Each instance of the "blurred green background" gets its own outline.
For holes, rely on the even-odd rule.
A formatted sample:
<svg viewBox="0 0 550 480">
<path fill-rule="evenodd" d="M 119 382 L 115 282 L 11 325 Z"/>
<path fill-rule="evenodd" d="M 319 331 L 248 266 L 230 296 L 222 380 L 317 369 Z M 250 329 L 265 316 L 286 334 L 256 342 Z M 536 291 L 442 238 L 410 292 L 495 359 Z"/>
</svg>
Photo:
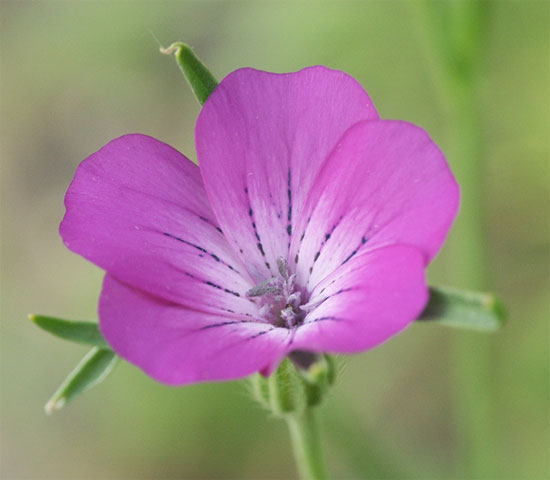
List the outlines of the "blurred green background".
<svg viewBox="0 0 550 480">
<path fill-rule="evenodd" d="M 1 1 L 0 37 L 2 201 L 1 336 L 1 477 L 7 479 L 294 478 L 295 472 L 285 425 L 263 413 L 249 398 L 245 382 L 171 388 L 155 383 L 129 364 L 121 364 L 107 381 L 49 418 L 43 411 L 44 402 L 87 349 L 47 336 L 25 318 L 31 311 L 77 319 L 94 319 L 102 272 L 63 247 L 56 230 L 64 211 L 62 198 L 78 162 L 113 138 L 128 132 L 148 133 L 194 158 L 193 127 L 199 108 L 172 59 L 159 54 L 152 32 L 165 46 L 178 39 L 189 42 L 218 78 L 243 65 L 282 73 L 318 63 L 346 71 L 362 82 L 382 117 L 407 120 L 425 128 L 446 153 L 454 170 L 461 173 L 461 158 L 452 156 L 453 117 L 445 107 L 437 85 L 438 76 L 417 2 L 386 1 L 294 2 L 252 1 Z M 467 207 L 482 219 L 474 248 L 484 247 L 484 258 L 469 262 L 468 250 L 454 250 L 453 244 L 467 245 L 470 233 L 459 222 L 429 271 L 431 283 L 465 287 L 467 276 L 474 287 L 495 291 L 507 302 L 510 314 L 508 325 L 494 336 L 460 332 L 433 325 L 416 325 L 375 350 L 340 360 L 340 380 L 321 410 L 325 452 L 335 478 L 549 478 L 550 422 L 549 354 L 550 282 L 549 236 L 550 136 L 550 4 L 546 1 L 500 1 L 489 4 L 490 17 L 483 28 L 478 111 L 481 154 L 465 182 L 480 183 L 481 197 Z M 459 271 L 470 264 L 466 278 Z"/>
</svg>

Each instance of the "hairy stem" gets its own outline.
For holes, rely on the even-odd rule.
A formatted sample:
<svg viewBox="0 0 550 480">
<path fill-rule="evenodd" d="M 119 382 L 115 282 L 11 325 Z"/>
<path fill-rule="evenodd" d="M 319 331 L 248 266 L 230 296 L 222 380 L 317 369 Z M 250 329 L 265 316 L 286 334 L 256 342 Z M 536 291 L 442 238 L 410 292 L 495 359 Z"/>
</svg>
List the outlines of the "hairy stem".
<svg viewBox="0 0 550 480">
<path fill-rule="evenodd" d="M 320 480 L 328 478 L 324 464 L 321 449 L 319 431 L 314 409 L 308 406 L 303 412 L 291 414 L 286 417 L 289 428 L 294 454 L 301 480 Z"/>
</svg>

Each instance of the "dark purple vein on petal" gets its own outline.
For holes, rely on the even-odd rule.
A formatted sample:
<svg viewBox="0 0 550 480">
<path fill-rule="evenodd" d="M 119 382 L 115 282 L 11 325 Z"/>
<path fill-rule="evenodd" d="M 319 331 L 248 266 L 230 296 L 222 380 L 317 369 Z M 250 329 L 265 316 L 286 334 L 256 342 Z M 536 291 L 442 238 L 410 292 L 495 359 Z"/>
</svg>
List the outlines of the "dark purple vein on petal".
<svg viewBox="0 0 550 480">
<path fill-rule="evenodd" d="M 246 323 L 255 323 L 245 320 L 241 320 L 237 321 L 226 321 L 218 323 L 210 324 L 204 326 L 198 329 L 200 330 L 204 330 L 221 327 L 224 326 L 232 325 Z"/>
<path fill-rule="evenodd" d="M 209 256 L 217 262 L 225 265 L 231 270 L 239 274 L 238 270 L 236 270 L 233 266 L 226 262 L 222 260 L 215 254 L 198 245 L 176 236 L 166 232 L 163 232 L 163 235 L 185 244 L 201 252 L 198 257 L 205 258 L 203 254 L 205 254 Z"/>
<path fill-rule="evenodd" d="M 211 281 L 206 280 L 202 282 L 214 288 L 221 290 L 227 293 L 229 293 L 237 297 L 240 297 L 240 294 L 227 288 L 221 286 Z"/>
<path fill-rule="evenodd" d="M 321 317 L 314 319 L 310 320 L 307 322 L 302 325 L 308 325 L 308 324 L 320 322 L 325 321 L 342 321 L 343 319 L 331 316 L 327 316 L 325 317 Z"/>
<path fill-rule="evenodd" d="M 349 261 L 349 260 L 355 256 L 362 247 L 362 246 L 366 244 L 368 240 L 365 236 L 362 236 L 360 245 L 355 248 L 346 258 L 341 264 L 342 265 L 343 265 Z"/>
<path fill-rule="evenodd" d="M 255 339 L 276 329 L 273 327 L 266 330 L 258 332 L 253 335 L 248 337 L 245 339 L 246 341 Z"/>
<path fill-rule="evenodd" d="M 327 243 L 331 238 L 335 230 L 341 223 L 344 217 L 341 215 L 336 223 L 334 223 L 329 231 L 325 233 L 323 239 L 319 248 L 314 256 L 313 261 L 309 269 L 310 275 L 313 271 L 313 269 L 315 264 L 319 258 L 324 248 Z M 307 229 L 307 225 L 302 236 L 303 238 Z M 309 285 L 309 278 L 307 283 Z M 308 225 L 310 220 L 308 219 Z M 296 258 L 299 256 L 297 254 Z"/>
<path fill-rule="evenodd" d="M 220 234 L 223 234 L 223 232 L 221 228 L 215 225 L 212 221 L 205 217 L 201 216 L 199 216 L 199 220 L 200 219 L 216 229 Z"/>
<path fill-rule="evenodd" d="M 251 223 L 257 242 L 257 247 L 264 259 L 266 267 L 270 270 L 271 268 L 270 263 L 265 260 L 266 256 L 260 236 L 257 230 L 256 224 L 254 220 L 254 213 L 252 208 L 250 204 L 249 198 L 248 200 L 249 208 L 248 213 Z M 248 198 L 248 188 L 246 186 L 244 190 Z"/>
<path fill-rule="evenodd" d="M 304 240 L 307 229 L 311 220 L 311 216 L 308 217 L 308 218 L 305 226 L 300 237 L 298 248 L 294 259 L 295 263 L 296 264 L 297 264 L 299 260 L 299 256 L 302 245 L 303 240 Z"/>
<path fill-rule="evenodd" d="M 287 178 L 287 187 L 288 207 L 287 222 L 287 226 L 286 230 L 289 238 L 288 241 L 288 246 L 290 249 L 290 240 L 292 233 L 292 201 L 291 178 L 291 171 L 289 167 Z"/>
</svg>

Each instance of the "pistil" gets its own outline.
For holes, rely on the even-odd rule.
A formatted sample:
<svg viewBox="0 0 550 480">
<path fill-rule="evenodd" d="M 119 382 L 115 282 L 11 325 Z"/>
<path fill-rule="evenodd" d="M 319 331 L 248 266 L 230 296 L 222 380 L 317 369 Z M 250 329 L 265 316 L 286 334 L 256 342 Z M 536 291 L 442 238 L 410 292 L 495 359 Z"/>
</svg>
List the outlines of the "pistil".
<svg viewBox="0 0 550 480">
<path fill-rule="evenodd" d="M 302 295 L 300 291 L 296 289 L 295 282 L 295 274 L 290 274 L 287 261 L 281 256 L 277 261 L 279 277 L 274 276 L 253 287 L 246 293 L 247 297 L 257 298 L 260 305 L 260 315 L 274 326 L 292 328 L 302 323 L 305 316 L 305 311 L 301 308 L 302 300 Z"/>
</svg>

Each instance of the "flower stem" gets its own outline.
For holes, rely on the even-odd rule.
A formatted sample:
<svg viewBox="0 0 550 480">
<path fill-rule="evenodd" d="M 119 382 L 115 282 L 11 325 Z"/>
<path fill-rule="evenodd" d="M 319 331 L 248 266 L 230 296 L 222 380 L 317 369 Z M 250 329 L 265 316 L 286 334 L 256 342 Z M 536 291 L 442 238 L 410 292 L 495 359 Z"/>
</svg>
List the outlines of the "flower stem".
<svg viewBox="0 0 550 480">
<path fill-rule="evenodd" d="M 290 414 L 286 417 L 290 433 L 294 453 L 301 480 L 320 480 L 328 478 L 324 464 L 321 450 L 319 430 L 315 413 L 314 408 L 308 407 L 302 411 Z"/>
<path fill-rule="evenodd" d="M 483 57 L 484 40 L 490 15 L 490 2 L 440 2 L 425 0 L 419 3 L 424 17 L 423 29 L 427 34 L 442 96 L 448 110 L 450 123 L 449 160 L 454 173 L 461 188 L 461 208 L 449 239 L 449 247 L 455 260 L 452 270 L 455 286 L 473 289 L 486 287 L 488 273 L 486 269 L 483 223 L 483 171 L 480 79 Z M 459 463 L 457 475 L 463 478 L 471 477 L 496 478 L 496 444 L 495 425 L 492 411 L 494 403 L 491 381 L 491 339 L 457 332 L 452 351 L 454 372 L 455 400 L 455 420 Z"/>
<path fill-rule="evenodd" d="M 486 288 L 487 274 L 484 247 L 482 181 L 484 177 L 480 137 L 482 129 L 480 120 L 478 86 L 473 82 L 468 82 L 454 94 L 461 99 L 454 104 L 452 119 L 450 145 L 450 157 L 462 190 L 462 211 L 458 218 L 455 227 L 460 234 L 451 239 L 450 246 L 455 258 L 461 259 L 453 267 L 456 285 L 466 285 L 470 288 Z M 492 477 L 496 476 L 496 434 L 492 409 L 494 404 L 491 376 L 492 365 L 491 338 L 458 333 L 454 340 L 455 410 L 458 443 L 462 460 L 457 474 L 463 476 L 481 476 Z"/>
</svg>

